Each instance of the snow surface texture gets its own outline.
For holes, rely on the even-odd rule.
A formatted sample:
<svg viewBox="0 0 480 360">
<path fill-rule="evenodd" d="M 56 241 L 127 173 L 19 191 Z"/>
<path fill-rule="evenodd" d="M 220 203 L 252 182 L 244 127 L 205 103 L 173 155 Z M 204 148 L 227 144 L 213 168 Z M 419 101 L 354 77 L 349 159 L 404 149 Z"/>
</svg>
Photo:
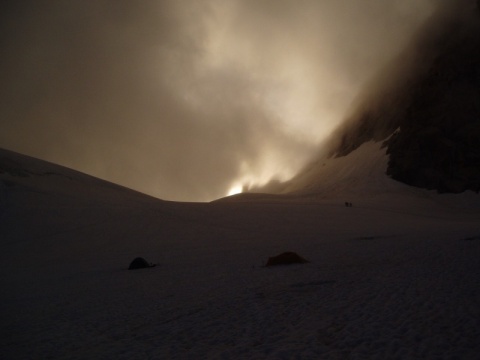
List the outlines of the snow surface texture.
<svg viewBox="0 0 480 360">
<path fill-rule="evenodd" d="M 0 275 L 2 291 L 0 307 L 1 326 L 0 345 L 2 359 L 478 359 L 480 352 L 480 199 L 477 194 L 441 195 L 405 186 L 385 177 L 386 156 L 380 144 L 368 143 L 346 157 L 315 165 L 310 174 L 292 182 L 288 195 L 245 194 L 210 203 L 185 203 L 165 202 L 59 167 L 1 150 L 0 155 Z M 267 258 L 285 251 L 295 251 L 309 260 L 309 264 L 265 268 Z M 158 264 L 155 268 L 127 271 L 128 264 L 138 255 Z M 345 201 L 353 202 L 353 207 L 345 207 Z"/>
</svg>

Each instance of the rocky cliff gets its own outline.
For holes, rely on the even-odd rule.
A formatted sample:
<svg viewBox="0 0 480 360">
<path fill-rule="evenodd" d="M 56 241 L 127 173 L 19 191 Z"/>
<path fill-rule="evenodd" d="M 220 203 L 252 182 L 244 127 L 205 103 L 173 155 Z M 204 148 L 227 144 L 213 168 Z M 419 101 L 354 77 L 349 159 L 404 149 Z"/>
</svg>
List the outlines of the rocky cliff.
<svg viewBox="0 0 480 360">
<path fill-rule="evenodd" d="M 331 156 L 344 156 L 368 140 L 385 141 L 390 158 L 387 173 L 394 179 L 414 186 L 446 192 L 461 192 L 467 190 L 480 191 L 480 11 L 478 2 L 467 0 L 454 2 L 441 8 L 419 32 L 408 48 L 401 54 L 397 60 L 381 73 L 360 98 L 353 109 L 350 117 L 336 132 L 330 145 Z"/>
</svg>

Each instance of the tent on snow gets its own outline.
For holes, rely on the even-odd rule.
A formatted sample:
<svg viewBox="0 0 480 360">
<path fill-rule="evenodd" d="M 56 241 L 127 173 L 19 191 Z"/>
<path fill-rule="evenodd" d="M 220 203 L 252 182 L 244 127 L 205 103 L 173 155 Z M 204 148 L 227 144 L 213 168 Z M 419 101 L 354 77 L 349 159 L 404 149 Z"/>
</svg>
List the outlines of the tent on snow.
<svg viewBox="0 0 480 360">
<path fill-rule="evenodd" d="M 298 253 L 292 252 L 285 252 L 274 257 L 270 257 L 267 262 L 266 266 L 286 265 L 295 264 L 303 264 L 308 263 L 310 262 L 297 254 Z"/>
<path fill-rule="evenodd" d="M 131 262 L 129 267 L 128 270 L 132 270 L 146 268 L 153 267 L 157 264 L 148 263 L 145 259 L 141 257 L 137 257 Z"/>
</svg>

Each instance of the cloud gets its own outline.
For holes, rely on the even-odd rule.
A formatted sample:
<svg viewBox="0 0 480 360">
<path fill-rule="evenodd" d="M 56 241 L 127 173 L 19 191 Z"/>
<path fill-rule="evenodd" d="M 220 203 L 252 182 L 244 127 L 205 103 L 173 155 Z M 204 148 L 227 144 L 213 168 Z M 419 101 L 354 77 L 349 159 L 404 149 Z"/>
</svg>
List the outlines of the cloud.
<svg viewBox="0 0 480 360">
<path fill-rule="evenodd" d="M 398 53 L 415 30 L 433 10 L 435 3 L 427 0 L 367 0 L 360 2 L 341 0 L 275 0 L 197 0 L 187 1 L 163 0 L 134 2 L 126 0 L 71 1 L 41 0 L 17 2 L 2 1 L 1 23 L 0 95 L 3 103 L 0 109 L 0 146 L 59 163 L 164 199 L 204 201 L 223 196 L 235 184 L 256 185 L 275 179 L 285 180 L 294 175 L 317 150 L 318 146 L 340 122 L 354 97 L 375 72 Z"/>
</svg>

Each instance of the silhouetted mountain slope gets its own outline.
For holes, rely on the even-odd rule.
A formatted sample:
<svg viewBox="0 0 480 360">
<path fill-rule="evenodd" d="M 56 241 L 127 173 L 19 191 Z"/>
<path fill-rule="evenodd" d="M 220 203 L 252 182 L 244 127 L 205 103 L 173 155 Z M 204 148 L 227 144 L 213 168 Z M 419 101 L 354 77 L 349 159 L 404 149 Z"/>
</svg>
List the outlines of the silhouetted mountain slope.
<svg viewBox="0 0 480 360">
<path fill-rule="evenodd" d="M 392 178 L 414 186 L 446 192 L 480 191 L 480 10 L 474 1 L 458 1 L 439 10 L 419 32 L 409 48 L 371 85 L 354 109 L 351 116 L 336 132 L 330 145 L 331 156 L 344 156 L 370 140 L 381 141 L 391 137 L 386 143 L 390 157 L 387 172 Z"/>
<path fill-rule="evenodd" d="M 128 200 L 144 202 L 157 202 L 161 200 L 127 188 L 65 167 L 4 149 L 0 149 L 0 198 L 5 194 L 15 192 L 30 192 L 38 194 L 43 194 L 50 198 L 61 199 L 68 201 L 94 202 L 107 203 L 122 203 Z"/>
</svg>

